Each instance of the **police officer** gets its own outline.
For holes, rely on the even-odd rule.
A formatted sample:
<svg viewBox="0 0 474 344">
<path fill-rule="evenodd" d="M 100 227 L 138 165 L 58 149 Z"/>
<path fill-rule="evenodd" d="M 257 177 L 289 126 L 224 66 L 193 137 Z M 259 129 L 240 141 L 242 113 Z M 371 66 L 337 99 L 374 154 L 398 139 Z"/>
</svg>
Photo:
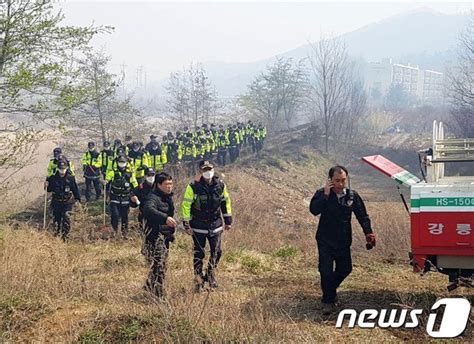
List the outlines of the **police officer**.
<svg viewBox="0 0 474 344">
<path fill-rule="evenodd" d="M 53 213 L 55 225 L 55 235 L 60 235 L 65 242 L 68 238 L 70 230 L 70 212 L 75 201 L 80 201 L 80 193 L 74 177 L 71 173 L 65 160 L 58 160 L 57 169 L 55 173 L 47 178 L 48 185 L 47 186 L 47 192 L 52 192 L 52 200 L 51 205 Z"/>
<path fill-rule="evenodd" d="M 181 156 L 180 151 L 181 149 L 179 140 L 174 138 L 172 134 L 170 133 L 169 132 L 168 139 L 167 160 L 167 162 L 173 165 L 176 165 L 180 159 Z"/>
<path fill-rule="evenodd" d="M 225 131 L 222 129 L 217 140 L 218 154 L 218 162 L 220 166 L 225 166 L 226 164 L 226 157 L 228 149 L 229 144 L 229 140 L 227 138 L 225 134 Z"/>
<path fill-rule="evenodd" d="M 208 161 L 201 161 L 199 165 L 199 174 L 194 182 L 188 185 L 185 191 L 182 207 L 183 224 L 187 233 L 192 235 L 194 244 L 194 261 L 195 291 L 199 292 L 203 287 L 206 280 L 211 288 L 216 288 L 218 285 L 215 276 L 215 269 L 218 263 L 222 253 L 221 246 L 221 236 L 223 229 L 230 229 L 232 224 L 231 201 L 226 186 L 223 181 L 214 175 L 214 166 Z M 207 272 L 205 276 L 203 274 L 203 260 L 205 256 L 205 251 L 206 241 L 209 242 L 210 250 L 210 256 L 207 268 Z"/>
<path fill-rule="evenodd" d="M 111 149 L 110 142 L 108 141 L 104 141 L 103 144 L 103 148 L 100 154 L 101 166 L 101 171 L 105 181 L 105 178 L 107 170 L 111 169 L 115 156 L 113 149 Z"/>
<path fill-rule="evenodd" d="M 47 170 L 47 177 L 51 176 L 55 174 L 57 170 L 57 166 L 59 159 L 66 161 L 71 175 L 75 176 L 75 171 L 73 163 L 68 160 L 62 153 L 62 149 L 60 147 L 56 147 L 53 151 L 53 156 L 48 163 Z"/>
<path fill-rule="evenodd" d="M 167 157 L 166 153 L 162 149 L 159 143 L 156 139 L 151 141 L 147 151 L 146 152 L 146 162 L 148 166 L 154 169 L 158 173 L 163 171 L 164 167 L 167 162 Z"/>
<path fill-rule="evenodd" d="M 135 175 L 138 182 L 139 183 L 143 182 L 144 178 L 144 170 L 149 166 L 147 154 L 142 150 L 140 146 L 140 142 L 134 141 L 132 144 L 132 149 L 128 155 L 132 166 L 135 172 Z"/>
<path fill-rule="evenodd" d="M 114 144 L 113 148 L 115 157 L 116 158 L 119 156 L 123 155 L 127 156 L 129 151 L 128 147 L 122 144 L 121 140 L 117 138 L 117 139 L 114 140 Z"/>
<path fill-rule="evenodd" d="M 231 163 L 234 163 L 237 158 L 238 154 L 238 146 L 240 142 L 240 136 L 237 131 L 233 128 L 231 128 L 229 134 L 229 144 L 228 148 L 229 152 L 229 158 Z"/>
<path fill-rule="evenodd" d="M 329 169 L 328 179 L 324 187 L 316 191 L 310 203 L 310 212 L 316 216 L 321 214 L 316 237 L 319 255 L 319 270 L 321 278 L 323 314 L 327 315 L 335 311 L 337 304 L 337 288 L 352 271 L 351 253 L 350 248 L 352 241 L 351 217 L 353 212 L 366 235 L 367 245 L 367 250 L 375 246 L 375 237 L 371 227 L 371 223 L 362 199 L 356 191 L 346 187 L 349 176 L 347 169 L 343 166 L 338 165 Z"/>
<path fill-rule="evenodd" d="M 100 199 L 101 193 L 101 188 L 100 177 L 102 164 L 100 154 L 97 150 L 94 142 L 88 142 L 88 151 L 83 154 L 82 159 L 83 170 L 85 181 L 86 187 L 86 191 L 85 193 L 87 201 L 90 201 L 92 185 L 93 184 L 95 191 L 96 200 Z"/>
<path fill-rule="evenodd" d="M 168 253 L 170 242 L 174 241 L 174 234 L 177 224 L 176 220 L 173 218 L 175 209 L 172 197 L 173 184 L 172 177 L 168 174 L 163 172 L 155 176 L 155 184 L 156 188 L 151 192 L 145 200 L 145 204 L 143 210 L 146 221 L 146 228 L 145 246 L 151 261 L 150 269 L 146 283 L 145 288 L 159 298 L 164 298 L 164 283 Z"/>
<path fill-rule="evenodd" d="M 145 151 L 148 151 L 151 147 L 152 143 L 155 141 L 157 141 L 157 136 L 153 134 L 151 135 L 150 136 L 150 140 L 145 146 Z"/>
<path fill-rule="evenodd" d="M 184 161 L 188 176 L 194 175 L 195 173 L 195 163 L 197 154 L 197 150 L 195 145 L 191 139 L 190 139 L 186 135 L 183 139 L 182 156 L 183 161 Z"/>
<path fill-rule="evenodd" d="M 114 232 L 114 236 L 118 234 L 118 224 L 121 219 L 121 226 L 124 239 L 128 239 L 128 218 L 130 203 L 130 199 L 132 195 L 132 190 L 138 186 L 138 184 L 133 169 L 129 165 L 126 157 L 122 155 L 117 158 L 112 167 L 107 173 L 106 180 L 108 184 L 107 189 L 109 192 L 109 197 L 110 201 L 109 205 L 111 214 L 111 222 Z"/>
</svg>

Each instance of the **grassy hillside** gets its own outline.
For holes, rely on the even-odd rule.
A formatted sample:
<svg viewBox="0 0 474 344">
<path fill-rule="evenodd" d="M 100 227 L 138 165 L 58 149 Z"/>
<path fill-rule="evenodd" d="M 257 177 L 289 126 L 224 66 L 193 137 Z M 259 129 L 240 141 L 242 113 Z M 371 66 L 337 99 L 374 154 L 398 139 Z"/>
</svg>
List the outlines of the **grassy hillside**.
<svg viewBox="0 0 474 344">
<path fill-rule="evenodd" d="M 68 245 L 44 231 L 35 230 L 41 218 L 36 211 L 25 212 L 3 222 L 0 231 L 0 342 L 69 342 L 84 343 L 121 342 L 348 342 L 387 342 L 403 340 L 429 341 L 423 326 L 415 330 L 359 329 L 335 329 L 335 316 L 323 317 L 320 308 L 320 291 L 314 235 L 317 221 L 308 211 L 308 200 L 325 179 L 327 169 L 333 162 L 318 152 L 290 140 L 283 140 L 273 143 L 257 157 L 243 157 L 237 165 L 220 170 L 232 196 L 235 224 L 232 230 L 224 234 L 223 245 L 224 253 L 218 270 L 219 290 L 196 294 L 192 293 L 192 239 L 181 231 L 171 247 L 166 287 L 167 302 L 156 303 L 142 289 L 148 270 L 140 253 L 141 240 L 137 232 L 128 242 L 107 240 L 107 234 L 97 230 L 101 224 L 100 203 L 75 210 L 71 239 Z M 407 262 L 409 243 L 408 217 L 400 202 L 367 202 L 379 243 L 376 249 L 366 252 L 361 229 L 354 223 L 354 271 L 340 289 L 340 300 L 345 308 L 429 308 L 438 297 L 460 295 L 473 299 L 473 291 L 459 289 L 449 295 L 445 289 L 448 279 L 433 272 L 422 277 L 412 273 Z M 186 178 L 179 178 L 176 186 L 177 204 L 181 200 Z M 466 332 L 458 341 L 472 340 L 472 322 Z M 365 185 L 361 192 L 370 191 Z"/>
</svg>

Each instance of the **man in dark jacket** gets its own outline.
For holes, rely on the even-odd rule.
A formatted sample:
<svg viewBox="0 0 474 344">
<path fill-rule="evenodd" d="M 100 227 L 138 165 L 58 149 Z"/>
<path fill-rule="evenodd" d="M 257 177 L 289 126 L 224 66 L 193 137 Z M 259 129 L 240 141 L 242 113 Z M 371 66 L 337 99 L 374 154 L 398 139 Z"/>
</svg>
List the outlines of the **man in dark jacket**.
<svg viewBox="0 0 474 344">
<path fill-rule="evenodd" d="M 154 190 L 155 178 L 156 173 L 154 169 L 150 167 L 145 169 L 145 177 L 144 181 L 135 188 L 132 192 L 133 195 L 131 199 L 132 203 L 130 204 L 132 208 L 138 207 L 139 209 L 138 221 L 142 230 L 143 220 L 143 209 L 145 201 L 148 195 Z"/>
<path fill-rule="evenodd" d="M 111 200 L 110 201 L 109 207 L 111 215 L 111 223 L 113 228 L 114 238 L 118 233 L 118 226 L 120 220 L 121 222 L 121 227 L 124 240 L 128 240 L 128 217 L 130 205 L 130 199 L 133 195 L 132 190 L 138 186 L 138 185 L 133 168 L 130 166 L 126 157 L 122 155 L 118 157 L 113 163 L 111 169 L 107 171 L 106 178 L 108 195 L 107 199 Z"/>
<path fill-rule="evenodd" d="M 319 270 L 321 278 L 323 313 L 327 315 L 335 311 L 337 300 L 336 289 L 352 271 L 351 253 L 350 248 L 352 241 L 351 217 L 353 211 L 366 236 L 368 250 L 375 245 L 375 236 L 372 231 L 371 223 L 362 198 L 353 190 L 345 188 L 349 173 L 345 167 L 339 165 L 332 167 L 329 171 L 329 177 L 324 188 L 317 190 L 310 203 L 310 211 L 314 216 L 321 215 L 316 236 L 319 254 Z"/>
<path fill-rule="evenodd" d="M 57 166 L 57 170 L 54 175 L 47 177 L 47 192 L 52 192 L 52 199 L 51 206 L 53 211 L 55 226 L 55 235 L 61 235 L 64 241 L 68 239 L 70 228 L 70 213 L 76 200 L 80 202 L 80 193 L 74 176 L 72 176 L 66 160 L 59 160 Z"/>
<path fill-rule="evenodd" d="M 143 212 L 145 220 L 145 229 L 146 233 L 145 240 L 145 246 L 148 251 L 148 256 L 151 257 L 151 265 L 149 274 L 144 288 L 159 298 L 164 298 L 164 284 L 169 245 L 174 239 L 174 234 L 177 223 L 173 218 L 174 214 L 174 204 L 172 198 L 173 181 L 171 176 L 164 172 L 159 174 L 155 178 L 155 184 L 156 188 L 146 197 Z"/>
<path fill-rule="evenodd" d="M 221 236 L 223 229 L 230 230 L 232 225 L 231 202 L 225 183 L 214 175 L 214 169 L 212 164 L 208 161 L 201 161 L 199 164 L 199 174 L 196 180 L 188 185 L 185 192 L 182 207 L 183 224 L 187 233 L 192 235 L 194 244 L 194 259 L 195 291 L 199 292 L 203 287 L 206 280 L 211 288 L 217 288 L 218 285 L 215 276 L 215 269 L 218 263 L 222 253 L 221 246 Z M 210 251 L 210 256 L 208 264 L 206 276 L 203 276 L 203 260 L 205 256 L 205 251 L 206 241 L 209 241 Z"/>
</svg>

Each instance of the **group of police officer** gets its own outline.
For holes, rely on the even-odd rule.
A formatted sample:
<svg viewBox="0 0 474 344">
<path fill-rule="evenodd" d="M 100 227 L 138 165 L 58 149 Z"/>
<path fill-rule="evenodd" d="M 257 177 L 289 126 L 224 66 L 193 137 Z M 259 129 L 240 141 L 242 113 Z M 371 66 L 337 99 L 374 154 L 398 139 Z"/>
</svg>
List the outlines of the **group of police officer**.
<svg viewBox="0 0 474 344">
<path fill-rule="evenodd" d="M 195 175 L 194 181 L 187 186 L 182 207 L 183 226 L 188 234 L 192 235 L 194 244 L 195 291 L 201 290 L 207 281 L 212 288 L 218 287 L 214 271 L 221 255 L 221 242 L 220 235 L 223 229 L 229 229 L 232 221 L 230 199 L 225 185 L 214 173 L 213 159 L 217 158 L 219 165 L 225 166 L 228 153 L 230 162 L 235 161 L 244 147 L 248 147 L 253 152 L 261 151 L 267 130 L 261 125 L 256 126 L 250 120 L 246 125 L 239 123 L 226 127 L 213 125 L 197 127 L 193 133 L 186 127 L 174 135 L 169 131 L 160 144 L 155 135 L 150 136 L 150 142 L 144 145 L 127 136 L 123 145 L 120 139 L 115 139 L 113 147 L 105 140 L 102 151 L 98 150 L 94 142 L 88 142 L 88 149 L 82 156 L 82 166 L 86 189 L 85 194 L 87 202 L 91 200 L 93 189 L 95 189 L 95 200 L 99 199 L 104 191 L 110 213 L 114 237 L 119 236 L 119 222 L 123 238 L 128 239 L 128 218 L 130 207 L 139 207 L 139 225 L 145 234 L 144 253 L 151 268 L 149 276 L 145 287 L 159 297 L 163 297 L 163 284 L 169 243 L 173 241 L 176 224 L 172 199 L 172 177 L 164 171 L 167 166 L 177 166 L 182 163 L 187 170 L 188 175 Z M 52 193 L 51 207 L 54 217 L 55 235 L 61 235 L 64 240 L 68 239 L 70 228 L 70 213 L 75 202 L 80 200 L 80 194 L 75 178 L 76 172 L 73 163 L 62 154 L 61 148 L 55 148 L 48 166 L 45 187 L 47 191 Z M 207 240 L 210 247 L 210 257 L 206 274 L 203 273 L 204 248 Z M 105 182 L 102 190 L 101 176 Z"/>
<path fill-rule="evenodd" d="M 260 124 L 256 125 L 249 120 L 246 125 L 240 122 L 227 127 L 203 124 L 192 132 L 186 127 L 174 135 L 169 131 L 160 144 L 155 134 L 150 136 L 150 142 L 145 145 L 138 141 L 133 141 L 131 136 L 127 135 L 123 144 L 119 138 L 115 140 L 112 147 L 109 141 L 103 142 L 103 149 L 99 151 L 94 142 L 88 142 L 88 149 L 82 156 L 82 165 L 85 182 L 85 197 L 87 201 L 91 200 L 93 188 L 96 201 L 101 197 L 102 191 L 107 191 L 111 223 L 115 233 L 118 234 L 118 226 L 120 221 L 123 237 L 128 238 L 128 216 L 130 204 L 130 197 L 135 189 L 147 179 L 153 180 L 155 173 L 163 172 L 167 166 L 169 170 L 177 171 L 177 166 L 183 166 L 189 175 L 194 175 L 199 161 L 217 161 L 220 166 L 226 166 L 227 155 L 231 164 L 235 161 L 244 147 L 248 147 L 251 152 L 257 152 L 262 149 L 266 135 L 266 128 Z M 61 148 L 56 148 L 53 152 L 53 156 L 48 165 L 47 184 L 50 178 L 57 179 L 55 175 L 59 170 L 59 162 L 64 160 L 69 171 L 69 176 L 75 176 L 74 164 L 62 154 Z M 74 200 L 72 192 L 62 192 L 61 188 L 56 190 L 54 184 L 48 187 L 48 191 L 53 193 L 52 208 L 64 208 L 63 204 L 69 204 Z M 66 239 L 70 228 L 69 217 L 69 209 L 55 215 L 56 232 Z M 102 189 L 101 176 L 104 180 L 104 190 Z M 80 200 L 80 196 L 73 195 Z"/>
</svg>

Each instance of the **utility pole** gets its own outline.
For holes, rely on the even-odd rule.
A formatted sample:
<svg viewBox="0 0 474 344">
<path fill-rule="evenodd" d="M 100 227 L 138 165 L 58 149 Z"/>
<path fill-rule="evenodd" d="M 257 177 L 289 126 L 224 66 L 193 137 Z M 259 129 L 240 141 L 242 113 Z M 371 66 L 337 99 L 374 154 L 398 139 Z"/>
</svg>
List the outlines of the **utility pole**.
<svg viewBox="0 0 474 344">
<path fill-rule="evenodd" d="M 142 87 L 143 85 L 143 67 L 141 64 L 137 69 L 137 78 L 136 80 L 137 84 L 137 88 Z"/>
</svg>

